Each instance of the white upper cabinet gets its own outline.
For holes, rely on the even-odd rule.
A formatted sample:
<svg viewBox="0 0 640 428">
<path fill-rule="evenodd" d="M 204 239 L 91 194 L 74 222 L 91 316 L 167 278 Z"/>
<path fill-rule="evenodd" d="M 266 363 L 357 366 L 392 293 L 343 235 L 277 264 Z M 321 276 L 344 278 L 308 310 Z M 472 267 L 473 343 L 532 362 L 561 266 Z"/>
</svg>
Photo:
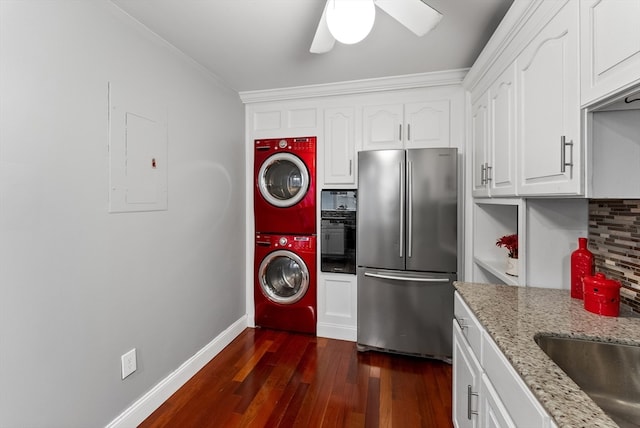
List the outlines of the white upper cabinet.
<svg viewBox="0 0 640 428">
<path fill-rule="evenodd" d="M 473 151 L 473 158 L 472 165 L 473 175 L 472 184 L 474 197 L 501 196 L 515 196 L 516 135 L 515 76 L 515 70 L 513 66 L 509 66 L 505 72 L 495 81 L 488 91 L 484 94 L 472 105 L 471 116 L 471 136 Z"/>
<path fill-rule="evenodd" d="M 404 106 L 400 104 L 390 105 L 368 106 L 363 108 L 363 150 L 374 150 L 402 148 L 402 130 L 404 119 Z"/>
<path fill-rule="evenodd" d="M 342 108 L 329 108 L 324 110 L 324 183 L 328 185 L 336 184 L 343 185 L 355 185 L 356 180 L 355 163 L 355 110 L 352 106 Z"/>
<path fill-rule="evenodd" d="M 471 131 L 472 153 L 472 192 L 474 197 L 484 197 L 489 196 L 489 188 L 487 175 L 488 171 L 488 149 L 488 94 L 484 93 L 478 100 L 473 103 L 471 111 Z"/>
<path fill-rule="evenodd" d="M 583 193 L 582 150 L 580 127 L 578 32 L 578 1 L 569 1 L 533 39 L 516 60 L 519 87 L 518 100 L 518 155 L 519 187 L 517 192 L 521 195 L 577 195 Z"/>
<path fill-rule="evenodd" d="M 489 134 L 490 156 L 488 175 L 491 196 L 514 196 L 516 191 L 515 169 L 516 161 L 516 110 L 515 97 L 516 93 L 515 76 L 515 70 L 514 66 L 509 66 L 506 70 L 495 82 L 489 90 Z"/>
<path fill-rule="evenodd" d="M 364 106 L 363 111 L 363 150 L 369 150 L 411 148 L 450 147 L 450 100 L 444 100 L 432 101 L 403 104 L 396 104 L 373 106 Z"/>
<path fill-rule="evenodd" d="M 628 87 L 640 81 L 640 0 L 580 0 L 581 47 L 581 101 L 583 106 L 612 95 L 622 88 Z"/>
<path fill-rule="evenodd" d="M 405 148 L 427 148 L 450 147 L 450 105 L 449 100 L 443 100 L 420 103 L 416 103 L 406 104 L 404 108 L 405 114 L 405 122 L 406 132 L 404 136 L 405 140 Z"/>
</svg>

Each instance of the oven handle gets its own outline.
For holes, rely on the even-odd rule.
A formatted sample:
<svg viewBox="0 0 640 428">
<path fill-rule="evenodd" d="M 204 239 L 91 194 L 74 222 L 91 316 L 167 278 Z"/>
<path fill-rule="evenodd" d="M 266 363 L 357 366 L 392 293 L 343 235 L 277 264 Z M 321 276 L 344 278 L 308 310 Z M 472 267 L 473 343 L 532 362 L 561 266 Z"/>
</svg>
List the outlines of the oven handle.
<svg viewBox="0 0 640 428">
<path fill-rule="evenodd" d="M 441 283 L 448 283 L 451 281 L 447 278 L 424 278 L 408 277 L 391 275 L 374 273 L 365 272 L 364 276 L 368 277 L 393 280 L 412 282 L 418 282 Z"/>
</svg>

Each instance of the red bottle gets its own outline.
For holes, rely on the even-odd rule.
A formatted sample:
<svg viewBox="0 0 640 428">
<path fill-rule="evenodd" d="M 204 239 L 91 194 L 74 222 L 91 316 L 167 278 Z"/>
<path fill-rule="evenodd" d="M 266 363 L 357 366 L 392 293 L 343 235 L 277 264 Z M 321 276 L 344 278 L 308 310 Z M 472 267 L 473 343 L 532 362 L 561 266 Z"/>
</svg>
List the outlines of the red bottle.
<svg viewBox="0 0 640 428">
<path fill-rule="evenodd" d="M 578 238 L 578 248 L 571 255 L 571 298 L 583 299 L 583 276 L 593 276 L 594 272 L 593 254 L 587 249 L 587 238 L 582 238 Z"/>
</svg>

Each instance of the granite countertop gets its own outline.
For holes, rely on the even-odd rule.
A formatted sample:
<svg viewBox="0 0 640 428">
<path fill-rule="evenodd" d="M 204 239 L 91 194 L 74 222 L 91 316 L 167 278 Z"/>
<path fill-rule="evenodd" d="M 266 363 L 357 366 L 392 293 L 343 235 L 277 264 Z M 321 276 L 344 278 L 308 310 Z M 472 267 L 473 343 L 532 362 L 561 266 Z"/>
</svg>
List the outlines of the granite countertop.
<svg viewBox="0 0 640 428">
<path fill-rule="evenodd" d="M 582 300 L 572 299 L 569 290 L 564 290 L 459 282 L 455 282 L 454 286 L 503 353 L 559 427 L 618 427 L 535 343 L 534 336 L 539 333 L 629 344 L 640 345 L 640 318 L 630 316 L 627 312 L 618 317 L 607 317 L 594 314 L 584 309 Z"/>
</svg>

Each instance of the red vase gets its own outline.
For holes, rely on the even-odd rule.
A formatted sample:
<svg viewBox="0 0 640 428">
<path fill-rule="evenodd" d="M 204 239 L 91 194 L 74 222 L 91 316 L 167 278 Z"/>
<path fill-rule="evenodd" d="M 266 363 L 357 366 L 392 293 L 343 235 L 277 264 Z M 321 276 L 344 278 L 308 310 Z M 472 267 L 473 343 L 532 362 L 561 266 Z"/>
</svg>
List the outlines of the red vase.
<svg viewBox="0 0 640 428">
<path fill-rule="evenodd" d="M 583 299 L 583 276 L 593 276 L 594 272 L 593 254 L 587 249 L 587 238 L 582 238 L 578 238 L 578 248 L 571 255 L 571 298 Z"/>
</svg>

